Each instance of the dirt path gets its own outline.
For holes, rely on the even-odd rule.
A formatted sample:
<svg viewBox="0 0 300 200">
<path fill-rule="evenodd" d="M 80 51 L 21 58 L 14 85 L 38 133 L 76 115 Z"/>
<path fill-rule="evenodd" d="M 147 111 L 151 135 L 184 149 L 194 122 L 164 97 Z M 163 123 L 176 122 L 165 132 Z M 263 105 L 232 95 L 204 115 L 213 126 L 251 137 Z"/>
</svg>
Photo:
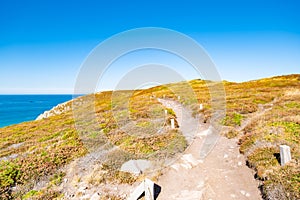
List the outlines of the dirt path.
<svg viewBox="0 0 300 200">
<path fill-rule="evenodd" d="M 209 155 L 203 161 L 200 155 L 200 150 L 203 144 L 205 138 L 209 131 L 209 125 L 198 126 L 198 120 L 192 117 L 190 110 L 183 107 L 178 103 L 166 100 L 159 101 L 166 106 L 173 109 L 177 116 L 177 120 L 181 130 L 191 144 L 182 157 L 168 168 L 163 171 L 163 175 L 159 178 L 158 183 L 162 188 L 161 194 L 159 195 L 158 200 L 209 200 L 249 199 L 253 199 L 257 200 L 262 199 L 258 187 L 258 183 L 254 178 L 253 172 L 246 166 L 244 157 L 239 153 L 239 149 L 236 140 L 221 137 Z"/>
<path fill-rule="evenodd" d="M 246 120 L 243 121 L 241 125 L 237 130 L 237 131 L 241 131 L 252 122 L 259 119 L 262 116 L 268 111 L 272 110 L 273 106 L 278 100 L 276 97 L 273 101 L 264 105 L 259 105 L 258 109 L 259 110 L 253 113 L 247 115 L 249 115 Z"/>
</svg>

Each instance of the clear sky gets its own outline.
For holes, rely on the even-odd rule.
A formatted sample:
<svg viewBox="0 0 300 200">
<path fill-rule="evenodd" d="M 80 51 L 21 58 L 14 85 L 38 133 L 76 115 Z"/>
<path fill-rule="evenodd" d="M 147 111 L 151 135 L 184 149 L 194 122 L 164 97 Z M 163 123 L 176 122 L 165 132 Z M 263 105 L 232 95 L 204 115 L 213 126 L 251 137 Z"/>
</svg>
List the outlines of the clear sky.
<svg viewBox="0 0 300 200">
<path fill-rule="evenodd" d="M 130 29 L 142 27 L 162 27 L 172 29 L 183 33 L 195 39 L 208 53 L 216 65 L 222 79 L 233 81 L 243 81 L 276 75 L 300 73 L 300 3 L 296 0 L 276 0 L 214 1 L 187 0 L 183 1 L 167 0 L 138 0 L 134 1 L 98 0 L 79 0 L 75 1 L 51 0 L 0 0 L 0 94 L 25 93 L 72 93 L 77 75 L 82 63 L 92 49 L 102 41 L 117 33 Z M 178 70 L 185 74 L 186 79 L 197 78 L 182 65 Z M 102 89 L 112 89 L 113 85 L 108 79 Z M 142 59 L 156 52 L 146 52 L 138 59 Z M 115 70 L 124 65 L 125 61 L 119 63 Z M 138 54 L 131 59 L 137 59 Z"/>
</svg>

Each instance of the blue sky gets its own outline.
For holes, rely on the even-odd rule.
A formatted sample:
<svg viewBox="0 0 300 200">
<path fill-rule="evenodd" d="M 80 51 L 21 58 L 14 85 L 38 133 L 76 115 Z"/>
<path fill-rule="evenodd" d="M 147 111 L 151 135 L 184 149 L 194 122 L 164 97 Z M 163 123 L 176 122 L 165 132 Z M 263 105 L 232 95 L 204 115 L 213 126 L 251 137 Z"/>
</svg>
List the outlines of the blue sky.
<svg viewBox="0 0 300 200">
<path fill-rule="evenodd" d="M 243 81 L 276 75 L 295 73 L 300 73 L 300 5 L 299 1 L 284 0 L 262 1 L 213 1 L 168 1 L 118 1 L 114 0 L 106 1 L 87 0 L 69 1 L 48 0 L 42 1 L 29 0 L 25 1 L 9 0 L 1 0 L 0 5 L 0 93 L 4 94 L 19 93 L 72 93 L 78 72 L 82 63 L 92 49 L 101 42 L 115 34 L 130 29 L 142 27 L 162 27 L 172 29 L 183 33 L 195 39 L 208 53 L 216 65 L 222 79 L 233 81 Z M 177 69 L 184 74 L 186 79 L 199 78 L 187 70 L 188 66 L 183 65 Z M 145 52 L 144 57 L 139 54 L 128 58 L 142 60 L 149 55 L 153 55 L 153 52 Z M 109 78 L 112 82 L 106 81 L 104 86 L 99 88 L 113 89 L 113 78 Z M 115 72 L 119 68 L 126 63 L 125 61 L 115 65 Z"/>
</svg>

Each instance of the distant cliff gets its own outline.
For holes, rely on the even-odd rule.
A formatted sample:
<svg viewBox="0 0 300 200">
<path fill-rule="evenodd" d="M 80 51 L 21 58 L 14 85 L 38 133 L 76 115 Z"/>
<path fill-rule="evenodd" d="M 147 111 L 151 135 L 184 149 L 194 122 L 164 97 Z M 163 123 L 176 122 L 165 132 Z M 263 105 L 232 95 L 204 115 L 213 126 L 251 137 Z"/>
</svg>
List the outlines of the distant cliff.
<svg viewBox="0 0 300 200">
<path fill-rule="evenodd" d="M 51 110 L 46 111 L 38 116 L 36 119 L 37 120 L 39 120 L 53 116 L 58 115 L 62 113 L 66 112 L 72 109 L 72 104 L 71 106 L 72 100 L 71 100 L 60 104 L 59 104 L 51 109 Z"/>
</svg>

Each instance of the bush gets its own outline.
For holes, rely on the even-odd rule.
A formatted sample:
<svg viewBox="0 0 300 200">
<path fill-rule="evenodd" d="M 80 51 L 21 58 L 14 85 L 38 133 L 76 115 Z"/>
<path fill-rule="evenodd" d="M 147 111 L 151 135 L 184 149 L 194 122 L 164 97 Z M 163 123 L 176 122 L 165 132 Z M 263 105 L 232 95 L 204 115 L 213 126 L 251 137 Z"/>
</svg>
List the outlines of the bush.
<svg viewBox="0 0 300 200">
<path fill-rule="evenodd" d="M 5 193 L 10 193 L 9 191 L 11 187 L 15 185 L 19 180 L 21 176 L 21 174 L 20 167 L 14 163 L 12 162 L 6 161 L 2 161 L 0 164 L 0 194 L 2 195 Z M 0 196 L 0 197 L 4 197 L 2 196 Z"/>
<path fill-rule="evenodd" d="M 237 113 L 232 113 L 234 114 L 230 114 L 225 117 L 221 122 L 221 124 L 228 126 L 240 126 L 241 124 L 241 120 L 242 122 L 243 116 L 241 114 Z"/>
<path fill-rule="evenodd" d="M 263 193 L 266 199 L 295 200 L 296 200 L 300 199 L 300 169 L 299 165 L 298 168 L 295 163 L 290 163 L 283 167 L 281 167 L 273 173 L 269 175 L 268 179 L 269 180 L 265 181 L 265 184 L 263 188 Z"/>
<path fill-rule="evenodd" d="M 224 135 L 229 139 L 230 139 L 234 138 L 239 135 L 239 132 L 233 129 L 234 130 L 230 130 Z"/>
</svg>

